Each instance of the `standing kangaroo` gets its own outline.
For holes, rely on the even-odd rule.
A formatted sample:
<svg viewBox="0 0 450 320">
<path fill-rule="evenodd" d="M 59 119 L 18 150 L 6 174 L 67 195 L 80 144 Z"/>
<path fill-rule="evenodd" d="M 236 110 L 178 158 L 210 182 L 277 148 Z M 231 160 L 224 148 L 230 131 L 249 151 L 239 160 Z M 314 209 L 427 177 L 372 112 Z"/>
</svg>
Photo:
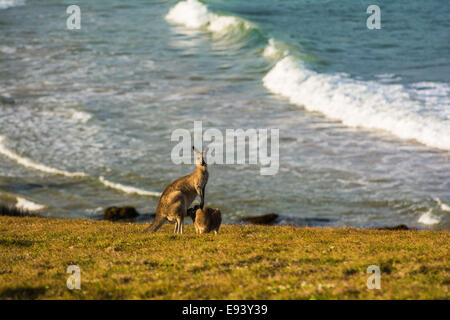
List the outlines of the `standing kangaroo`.
<svg viewBox="0 0 450 320">
<path fill-rule="evenodd" d="M 183 234 L 184 218 L 187 214 L 187 211 L 193 201 L 198 194 L 200 197 L 200 208 L 204 207 L 205 189 L 209 175 L 207 169 L 207 165 L 205 160 L 207 148 L 201 153 L 194 147 L 193 147 L 196 157 L 196 168 L 193 173 L 178 179 L 173 182 L 166 188 L 162 194 L 157 207 L 155 219 L 151 225 L 146 230 L 146 232 L 155 232 L 167 221 L 175 221 L 175 226 L 174 233 L 178 233 Z"/>
</svg>

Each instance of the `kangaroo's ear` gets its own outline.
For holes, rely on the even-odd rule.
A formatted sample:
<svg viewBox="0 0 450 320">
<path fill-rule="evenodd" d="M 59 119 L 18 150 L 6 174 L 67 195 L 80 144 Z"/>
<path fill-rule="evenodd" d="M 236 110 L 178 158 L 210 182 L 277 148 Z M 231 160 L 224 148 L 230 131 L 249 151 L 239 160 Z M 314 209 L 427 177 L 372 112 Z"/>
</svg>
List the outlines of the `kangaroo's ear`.
<svg viewBox="0 0 450 320">
<path fill-rule="evenodd" d="M 205 161 L 206 159 L 206 154 L 208 150 L 208 147 L 204 147 L 206 148 L 202 151 L 202 157 Z"/>
<path fill-rule="evenodd" d="M 195 164 L 198 165 L 202 165 L 203 163 L 202 155 L 198 150 L 198 149 L 193 146 L 194 147 L 192 147 L 195 154 Z"/>
</svg>

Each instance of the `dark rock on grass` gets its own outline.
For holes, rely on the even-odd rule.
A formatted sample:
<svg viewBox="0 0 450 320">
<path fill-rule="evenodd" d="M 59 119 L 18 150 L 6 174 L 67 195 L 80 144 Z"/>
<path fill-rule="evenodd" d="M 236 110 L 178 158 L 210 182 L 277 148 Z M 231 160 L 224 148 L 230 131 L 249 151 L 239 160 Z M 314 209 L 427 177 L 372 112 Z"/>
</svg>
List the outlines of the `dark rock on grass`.
<svg viewBox="0 0 450 320">
<path fill-rule="evenodd" d="M 7 104 L 12 105 L 16 104 L 14 99 L 9 97 L 3 96 L 0 95 L 0 104 L 9 105 Z"/>
<path fill-rule="evenodd" d="M 130 206 L 127 206 L 123 207 L 109 207 L 104 210 L 104 219 L 106 220 L 115 221 L 122 220 L 133 219 L 139 216 L 139 214 L 135 208 Z"/>
<path fill-rule="evenodd" d="M 258 216 L 246 217 L 242 218 L 241 220 L 248 223 L 262 225 L 269 225 L 275 223 L 275 220 L 279 217 L 278 214 L 272 213 L 267 214 Z"/>
<path fill-rule="evenodd" d="M 389 227 L 389 226 L 378 228 L 378 230 L 390 230 L 395 231 L 408 230 L 412 230 L 404 224 L 400 224 L 400 225 L 393 226 Z"/>
<path fill-rule="evenodd" d="M 285 225 L 303 227 L 323 227 L 329 225 L 333 221 L 327 218 L 309 217 L 299 217 L 285 216 L 274 213 L 267 214 L 256 216 L 250 216 L 244 217 L 239 220 L 242 223 L 261 225 Z"/>
<path fill-rule="evenodd" d="M 0 205 L 0 216 L 8 216 L 23 217 L 28 216 L 32 217 L 36 217 L 38 216 L 26 210 L 20 209 L 14 206 L 10 206 Z"/>
<path fill-rule="evenodd" d="M 279 215 L 275 213 L 266 214 L 257 216 L 250 216 L 241 218 L 240 221 L 246 223 L 260 225 L 281 225 L 302 226 L 300 227 L 309 226 L 314 227 L 321 226 L 325 226 L 332 222 L 330 219 L 325 218 L 291 217 Z"/>
</svg>

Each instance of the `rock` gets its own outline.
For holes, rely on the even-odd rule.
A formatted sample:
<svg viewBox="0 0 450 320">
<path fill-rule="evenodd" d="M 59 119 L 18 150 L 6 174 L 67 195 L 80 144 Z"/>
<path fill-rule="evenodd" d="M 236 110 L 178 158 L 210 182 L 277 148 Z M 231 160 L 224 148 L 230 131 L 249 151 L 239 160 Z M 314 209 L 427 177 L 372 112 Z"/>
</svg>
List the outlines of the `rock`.
<svg viewBox="0 0 450 320">
<path fill-rule="evenodd" d="M 27 210 L 26 210 L 12 206 L 0 205 L 0 216 L 7 216 L 26 217 L 36 217 L 38 216 L 34 214 Z"/>
<path fill-rule="evenodd" d="M 388 226 L 384 227 L 378 228 L 378 230 L 391 230 L 395 231 L 404 230 L 412 230 L 404 224 L 400 224 L 400 225 L 389 227 Z"/>
<path fill-rule="evenodd" d="M 266 225 L 273 224 L 275 220 L 279 217 L 278 214 L 273 213 L 269 213 L 264 215 L 247 217 L 242 218 L 241 220 L 248 223 L 255 224 Z"/>
<path fill-rule="evenodd" d="M 15 100 L 14 99 L 9 97 L 3 96 L 0 95 L 0 103 L 2 104 L 6 104 L 4 105 L 9 104 L 11 105 L 15 104 Z"/>
<path fill-rule="evenodd" d="M 130 206 L 127 206 L 123 207 L 109 207 L 104 210 L 104 219 L 107 220 L 113 221 L 129 219 L 133 219 L 139 216 L 139 214 L 135 208 Z"/>
</svg>

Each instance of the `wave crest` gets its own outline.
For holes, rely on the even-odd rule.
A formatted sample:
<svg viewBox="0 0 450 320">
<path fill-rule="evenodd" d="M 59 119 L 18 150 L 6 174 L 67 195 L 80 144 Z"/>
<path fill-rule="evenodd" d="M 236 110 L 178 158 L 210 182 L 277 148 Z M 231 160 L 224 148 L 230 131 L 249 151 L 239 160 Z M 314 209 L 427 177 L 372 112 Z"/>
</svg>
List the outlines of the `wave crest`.
<svg viewBox="0 0 450 320">
<path fill-rule="evenodd" d="M 25 167 L 52 174 L 56 174 L 65 176 L 70 177 L 84 177 L 87 175 L 82 172 L 70 172 L 50 167 L 43 164 L 38 163 L 28 158 L 19 155 L 13 151 L 7 148 L 4 144 L 5 137 L 0 136 L 0 153 L 21 165 Z"/>
<path fill-rule="evenodd" d="M 45 206 L 31 201 L 21 197 L 17 197 L 15 206 L 16 208 L 28 211 L 40 211 L 44 209 L 46 207 Z"/>
<path fill-rule="evenodd" d="M 145 195 L 158 197 L 162 194 L 158 192 L 149 191 L 141 189 L 134 187 L 124 185 L 106 180 L 103 176 L 99 176 L 99 181 L 107 187 L 121 191 L 125 193 L 132 194 Z"/>
<path fill-rule="evenodd" d="M 432 210 L 431 209 L 422 215 L 420 217 L 418 221 L 419 223 L 427 225 L 433 225 L 438 224 L 440 223 L 440 219 L 432 214 Z"/>
<path fill-rule="evenodd" d="M 352 79 L 344 74 L 326 74 L 318 73 L 306 67 L 305 62 L 317 59 L 301 52 L 298 48 L 293 48 L 270 37 L 265 48 L 261 53 L 264 57 L 277 62 L 263 79 L 264 86 L 270 91 L 285 97 L 289 99 L 291 103 L 301 106 L 310 111 L 318 111 L 328 117 L 342 121 L 346 126 L 374 129 L 380 129 L 391 133 L 400 138 L 408 140 L 412 139 L 428 146 L 450 151 L 450 124 L 448 118 L 443 118 L 427 112 L 408 92 L 402 85 L 386 84 L 374 81 L 363 81 Z M 190 28 L 207 30 L 213 33 L 219 33 L 222 38 L 234 36 L 237 30 L 243 29 L 260 31 L 248 21 L 234 16 L 220 16 L 209 11 L 205 5 L 196 0 L 188 0 L 180 2 L 172 8 L 166 16 L 167 21 Z"/>
<path fill-rule="evenodd" d="M 12 7 L 21 6 L 25 5 L 25 0 L 0 0 L 0 9 L 7 9 Z"/>
<path fill-rule="evenodd" d="M 254 28 L 251 24 L 243 19 L 232 16 L 222 16 L 210 12 L 205 5 L 196 0 L 189 0 L 180 2 L 172 8 L 165 17 L 168 22 L 185 26 L 186 27 L 194 29 L 203 29 L 215 33 L 225 33 L 233 29 L 237 30 L 241 28 L 248 29 Z"/>
<path fill-rule="evenodd" d="M 376 82 L 354 80 L 342 74 L 320 74 L 306 68 L 303 62 L 291 56 L 287 56 L 278 62 L 263 79 L 264 86 L 272 92 L 288 98 L 291 103 L 302 106 L 311 111 L 318 111 L 329 117 L 342 121 L 346 125 L 353 127 L 363 127 L 373 129 L 381 129 L 389 132 L 403 139 L 413 139 L 429 146 L 446 150 L 450 150 L 450 124 L 445 120 L 433 116 L 419 115 L 420 106 L 414 104 L 407 93 L 401 85 L 387 85 Z"/>
</svg>

